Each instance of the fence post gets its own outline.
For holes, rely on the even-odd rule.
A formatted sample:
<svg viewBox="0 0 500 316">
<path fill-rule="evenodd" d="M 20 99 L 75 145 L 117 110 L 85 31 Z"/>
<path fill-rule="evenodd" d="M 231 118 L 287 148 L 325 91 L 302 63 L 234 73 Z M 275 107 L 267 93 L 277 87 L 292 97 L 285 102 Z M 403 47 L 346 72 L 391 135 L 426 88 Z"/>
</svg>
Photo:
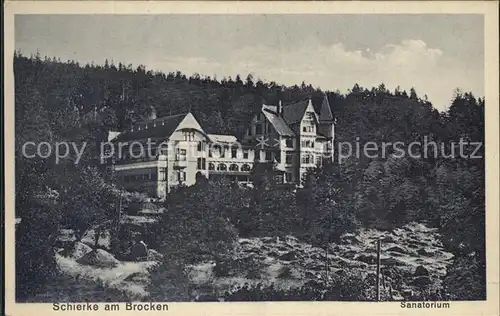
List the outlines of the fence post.
<svg viewBox="0 0 500 316">
<path fill-rule="evenodd" d="M 380 300 L 380 273 L 381 255 L 381 241 L 379 238 L 377 241 L 377 264 L 376 281 L 377 279 L 376 288 L 376 298 L 378 303 Z"/>
</svg>

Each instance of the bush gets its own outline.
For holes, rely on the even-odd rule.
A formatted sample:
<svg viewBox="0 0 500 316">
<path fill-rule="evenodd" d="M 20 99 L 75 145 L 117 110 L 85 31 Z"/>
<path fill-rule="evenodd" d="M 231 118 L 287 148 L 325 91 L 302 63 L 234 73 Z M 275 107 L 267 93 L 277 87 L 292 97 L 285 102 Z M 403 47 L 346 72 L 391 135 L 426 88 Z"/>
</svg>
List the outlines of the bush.
<svg viewBox="0 0 500 316">
<path fill-rule="evenodd" d="M 36 294 L 45 284 L 55 278 L 58 274 L 54 248 L 57 241 L 57 233 L 59 230 L 59 218 L 56 206 L 49 207 L 35 202 L 31 205 L 22 205 L 24 215 L 21 222 L 16 228 L 16 264 L 15 268 L 16 276 L 16 300 L 24 299 L 29 296 Z"/>
<path fill-rule="evenodd" d="M 169 258 L 164 258 L 160 264 L 156 265 L 149 269 L 151 276 L 151 282 L 148 287 L 148 291 L 150 294 L 150 299 L 153 301 L 190 301 L 190 282 L 188 274 L 185 268 L 185 261 Z"/>
<path fill-rule="evenodd" d="M 448 269 L 448 273 L 444 280 L 444 284 L 445 292 L 450 295 L 450 298 L 454 300 L 486 300 L 486 270 L 484 262 L 472 256 L 466 257 L 458 257 Z"/>
</svg>

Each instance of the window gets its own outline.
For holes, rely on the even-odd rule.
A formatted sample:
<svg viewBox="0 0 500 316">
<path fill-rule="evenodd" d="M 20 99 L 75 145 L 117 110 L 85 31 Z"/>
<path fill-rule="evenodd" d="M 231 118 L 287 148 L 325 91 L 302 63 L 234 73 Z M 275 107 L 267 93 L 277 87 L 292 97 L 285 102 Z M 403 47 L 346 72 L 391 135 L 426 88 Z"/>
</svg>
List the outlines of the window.
<svg viewBox="0 0 500 316">
<path fill-rule="evenodd" d="M 202 140 L 201 142 L 198 142 L 197 150 L 200 152 L 205 150 L 205 144 Z"/>
<path fill-rule="evenodd" d="M 263 119 L 263 114 L 262 113 L 258 113 L 257 116 L 257 121 L 262 121 Z"/>
<path fill-rule="evenodd" d="M 265 123 L 264 124 L 264 133 L 266 134 L 270 132 L 270 127 L 268 122 L 267 122 Z"/>
<path fill-rule="evenodd" d="M 292 178 L 292 173 L 288 172 L 286 173 L 285 174 L 285 179 L 287 183 L 288 183 L 292 182 L 293 176 Z"/>
<path fill-rule="evenodd" d="M 304 164 L 310 164 L 314 163 L 314 156 L 311 154 L 305 154 L 301 156 L 303 157 L 302 158 L 301 162 Z"/>
<path fill-rule="evenodd" d="M 186 149 L 177 149 L 177 159 L 175 160 L 182 161 L 186 161 Z"/>
<path fill-rule="evenodd" d="M 255 131 L 256 135 L 261 135 L 262 133 L 262 125 L 260 124 L 256 124 L 255 128 L 256 132 Z"/>
<path fill-rule="evenodd" d="M 160 168 L 159 171 L 159 180 L 161 181 L 165 181 L 166 179 L 166 168 Z"/>
<path fill-rule="evenodd" d="M 247 136 L 251 136 L 252 135 L 251 131 L 251 127 L 250 126 L 247 130 Z"/>
<path fill-rule="evenodd" d="M 215 170 L 215 165 L 213 163 L 209 163 L 208 168 L 209 166 L 209 170 Z"/>
<path fill-rule="evenodd" d="M 178 181 L 181 182 L 185 181 L 186 179 L 186 172 L 184 171 L 180 171 L 178 174 Z"/>
<path fill-rule="evenodd" d="M 307 112 L 305 118 L 305 120 L 310 120 L 310 121 L 315 119 L 315 116 L 313 112 Z"/>
<path fill-rule="evenodd" d="M 248 164 L 244 164 L 243 166 L 242 164 L 241 171 L 250 171 L 251 169 L 249 165 Z"/>
<path fill-rule="evenodd" d="M 287 138 L 286 141 L 286 147 L 288 148 L 292 148 L 294 147 L 294 143 L 292 138 Z"/>
<path fill-rule="evenodd" d="M 239 169 L 238 165 L 234 164 L 231 164 L 229 168 L 230 171 L 238 171 Z"/>
<path fill-rule="evenodd" d="M 314 141 L 310 140 L 304 140 L 306 141 L 302 141 L 302 144 L 301 142 L 303 148 L 314 148 Z"/>
<path fill-rule="evenodd" d="M 163 144 L 160 148 L 160 155 L 167 155 L 168 151 L 168 148 L 164 145 Z"/>
<path fill-rule="evenodd" d="M 272 153 L 270 151 L 266 151 L 265 154 L 265 160 L 268 161 L 272 160 Z"/>
<path fill-rule="evenodd" d="M 217 168 L 218 171 L 227 171 L 227 166 L 224 164 L 219 164 Z"/>
<path fill-rule="evenodd" d="M 198 158 L 197 161 L 197 169 L 200 170 L 205 170 L 206 168 L 206 158 Z"/>
<path fill-rule="evenodd" d="M 248 159 L 249 157 L 249 151 L 247 150 L 243 150 L 243 159 Z"/>
<path fill-rule="evenodd" d="M 313 125 L 309 125 L 307 126 L 303 126 L 303 132 L 309 133 L 313 133 L 315 130 Z"/>
<path fill-rule="evenodd" d="M 192 132 L 184 132 L 184 140 L 187 141 L 194 141 L 194 134 L 196 133 Z"/>
<path fill-rule="evenodd" d="M 316 164 L 317 166 L 321 166 L 322 164 L 322 159 L 321 155 L 317 155 L 316 158 Z"/>
<path fill-rule="evenodd" d="M 288 154 L 287 152 L 286 157 L 285 163 L 288 164 L 292 164 L 293 162 L 293 154 L 289 153 Z"/>
<path fill-rule="evenodd" d="M 236 148 L 232 148 L 231 151 L 231 158 L 237 158 L 237 150 Z"/>
</svg>

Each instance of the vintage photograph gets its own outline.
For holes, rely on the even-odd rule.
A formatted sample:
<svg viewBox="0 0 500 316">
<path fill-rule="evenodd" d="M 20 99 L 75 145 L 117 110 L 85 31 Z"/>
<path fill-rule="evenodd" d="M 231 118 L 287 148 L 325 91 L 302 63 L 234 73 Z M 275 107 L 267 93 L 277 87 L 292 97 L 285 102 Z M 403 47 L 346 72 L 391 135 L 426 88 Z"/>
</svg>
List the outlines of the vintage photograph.
<svg viewBox="0 0 500 316">
<path fill-rule="evenodd" d="M 485 19 L 479 14 L 224 14 L 16 14 L 14 18 L 15 46 L 12 61 L 15 99 L 15 303 L 56 303 L 53 310 L 74 311 L 85 302 L 148 302 L 133 308 L 138 311 L 169 307 L 149 302 L 338 301 L 399 302 L 432 302 L 434 308 L 447 308 L 452 301 L 483 301 L 487 300 L 485 210 L 485 109 L 489 101 L 485 96 Z"/>
</svg>

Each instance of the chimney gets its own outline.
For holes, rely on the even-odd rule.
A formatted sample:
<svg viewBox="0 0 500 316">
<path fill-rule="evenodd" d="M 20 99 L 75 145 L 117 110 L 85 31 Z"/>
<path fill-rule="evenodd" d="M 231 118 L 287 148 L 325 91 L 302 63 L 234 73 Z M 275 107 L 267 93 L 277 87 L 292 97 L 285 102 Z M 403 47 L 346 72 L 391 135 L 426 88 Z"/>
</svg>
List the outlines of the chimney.
<svg viewBox="0 0 500 316">
<path fill-rule="evenodd" d="M 283 113 L 282 101 L 280 99 L 278 102 L 277 110 L 277 114 L 281 116 Z"/>
</svg>

